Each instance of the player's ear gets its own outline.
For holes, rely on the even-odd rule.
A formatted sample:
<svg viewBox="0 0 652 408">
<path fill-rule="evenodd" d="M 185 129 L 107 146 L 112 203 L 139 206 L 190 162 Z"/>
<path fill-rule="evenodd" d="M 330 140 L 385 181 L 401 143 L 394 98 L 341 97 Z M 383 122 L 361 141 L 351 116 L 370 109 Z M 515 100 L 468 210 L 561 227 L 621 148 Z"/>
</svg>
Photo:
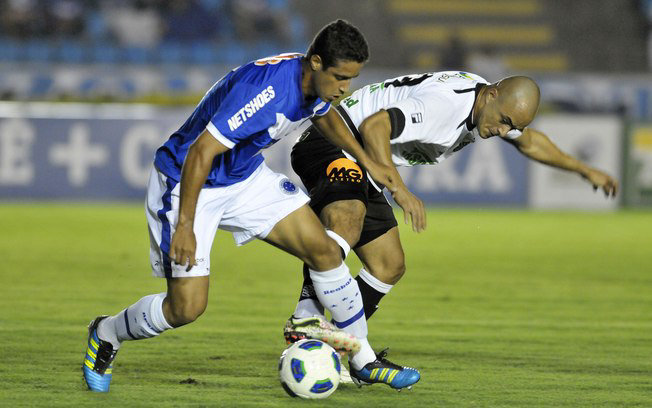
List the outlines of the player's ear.
<svg viewBox="0 0 652 408">
<path fill-rule="evenodd" d="M 494 86 L 488 88 L 488 90 L 487 95 L 489 99 L 493 99 L 493 100 L 497 99 L 499 93 L 497 87 L 492 87 Z"/>
<path fill-rule="evenodd" d="M 322 70 L 323 63 L 321 58 L 318 54 L 313 54 L 310 58 L 310 65 L 312 70 L 315 71 Z"/>
</svg>

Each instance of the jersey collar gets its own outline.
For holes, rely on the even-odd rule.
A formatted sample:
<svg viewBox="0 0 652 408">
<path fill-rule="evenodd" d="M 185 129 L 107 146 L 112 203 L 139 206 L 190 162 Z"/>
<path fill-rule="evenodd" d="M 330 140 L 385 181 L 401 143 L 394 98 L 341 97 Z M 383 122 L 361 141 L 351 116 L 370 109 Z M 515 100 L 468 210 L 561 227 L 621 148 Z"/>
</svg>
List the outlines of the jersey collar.
<svg viewBox="0 0 652 408">
<path fill-rule="evenodd" d="M 474 88 L 470 88 L 459 90 L 455 90 L 453 91 L 459 94 L 470 92 L 473 91 L 474 93 L 474 99 L 471 110 L 468 115 L 458 126 L 458 128 L 466 124 L 467 130 L 471 131 L 476 127 L 473 121 L 473 113 L 475 104 L 478 96 L 481 89 L 487 85 L 483 83 L 478 83 Z"/>
</svg>

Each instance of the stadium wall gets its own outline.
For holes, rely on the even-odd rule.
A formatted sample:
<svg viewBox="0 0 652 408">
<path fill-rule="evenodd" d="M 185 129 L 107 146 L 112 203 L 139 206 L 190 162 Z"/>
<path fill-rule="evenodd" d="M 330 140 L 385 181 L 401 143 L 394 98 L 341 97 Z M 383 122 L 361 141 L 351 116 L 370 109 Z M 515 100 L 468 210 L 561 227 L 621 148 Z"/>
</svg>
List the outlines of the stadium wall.
<svg viewBox="0 0 652 408">
<path fill-rule="evenodd" d="M 162 108 L 148 105 L 13 103 L 0 103 L 0 200 L 142 200 L 155 150 L 185 119 L 193 107 Z M 577 176 L 551 169 L 527 160 L 509 145 L 496 138 L 471 144 L 437 166 L 419 166 L 400 170 L 409 188 L 430 205 L 467 205 L 551 208 L 615 209 L 619 201 L 605 201 Z M 544 115 L 533 125 L 547 132 L 563 148 L 591 165 L 620 176 L 621 168 L 638 168 L 622 165 L 621 142 L 623 131 L 622 120 L 616 116 Z M 270 167 L 297 179 L 290 167 L 288 157 L 293 140 L 286 138 L 263 152 Z M 627 154 L 650 165 L 648 137 L 652 130 L 648 128 L 631 127 L 628 134 L 633 141 Z M 642 186 L 648 186 L 649 176 L 629 176 L 626 181 L 636 180 Z M 637 188 L 633 190 L 646 191 L 637 202 L 649 204 L 649 190 Z M 648 174 L 647 170 L 636 174 Z"/>
</svg>

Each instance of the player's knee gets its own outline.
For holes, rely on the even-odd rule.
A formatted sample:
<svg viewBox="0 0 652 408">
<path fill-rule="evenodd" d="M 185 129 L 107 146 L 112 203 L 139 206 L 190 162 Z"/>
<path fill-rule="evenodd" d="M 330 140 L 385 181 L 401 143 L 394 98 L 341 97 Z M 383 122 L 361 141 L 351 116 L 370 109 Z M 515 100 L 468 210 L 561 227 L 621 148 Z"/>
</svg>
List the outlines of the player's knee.
<svg viewBox="0 0 652 408">
<path fill-rule="evenodd" d="M 342 263 L 342 258 L 340 246 L 332 239 L 325 234 L 323 239 L 313 245 L 307 256 L 307 259 L 303 260 L 313 269 L 318 270 L 327 270 L 335 268 Z"/>
<path fill-rule="evenodd" d="M 390 274 L 390 284 L 394 285 L 395 284 L 402 278 L 406 271 L 406 267 L 404 262 L 394 264 Z"/>
<path fill-rule="evenodd" d="M 378 279 L 383 282 L 387 284 L 393 285 L 397 283 L 402 277 L 406 271 L 406 267 L 403 259 L 397 259 L 390 262 L 385 262 L 382 266 L 371 269 L 370 272 Z"/>
<path fill-rule="evenodd" d="M 170 305 L 169 314 L 165 316 L 171 326 L 176 327 L 182 326 L 193 322 L 199 318 L 202 315 L 206 308 L 206 302 L 198 301 L 189 301 L 185 302 L 178 302 Z"/>
<path fill-rule="evenodd" d="M 320 217 L 323 224 L 328 228 L 335 231 L 341 236 L 351 245 L 355 243 L 359 240 L 363 226 L 366 210 L 365 204 L 359 200 L 345 200 L 341 201 L 336 201 L 327 205 L 321 212 Z"/>
</svg>

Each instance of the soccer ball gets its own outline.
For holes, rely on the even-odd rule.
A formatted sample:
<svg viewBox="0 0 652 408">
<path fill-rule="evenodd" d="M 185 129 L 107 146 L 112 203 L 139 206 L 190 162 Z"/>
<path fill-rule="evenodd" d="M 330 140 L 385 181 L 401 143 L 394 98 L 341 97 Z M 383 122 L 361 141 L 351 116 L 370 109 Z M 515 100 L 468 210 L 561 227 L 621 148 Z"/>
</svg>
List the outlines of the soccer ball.
<svg viewBox="0 0 652 408">
<path fill-rule="evenodd" d="M 341 365 L 339 356 L 332 347 L 322 341 L 309 339 L 304 339 L 292 344 L 282 353 L 279 363 L 279 372 L 281 384 L 287 393 L 293 397 L 297 396 L 309 399 L 319 399 L 329 397 L 339 386 Z"/>
</svg>

